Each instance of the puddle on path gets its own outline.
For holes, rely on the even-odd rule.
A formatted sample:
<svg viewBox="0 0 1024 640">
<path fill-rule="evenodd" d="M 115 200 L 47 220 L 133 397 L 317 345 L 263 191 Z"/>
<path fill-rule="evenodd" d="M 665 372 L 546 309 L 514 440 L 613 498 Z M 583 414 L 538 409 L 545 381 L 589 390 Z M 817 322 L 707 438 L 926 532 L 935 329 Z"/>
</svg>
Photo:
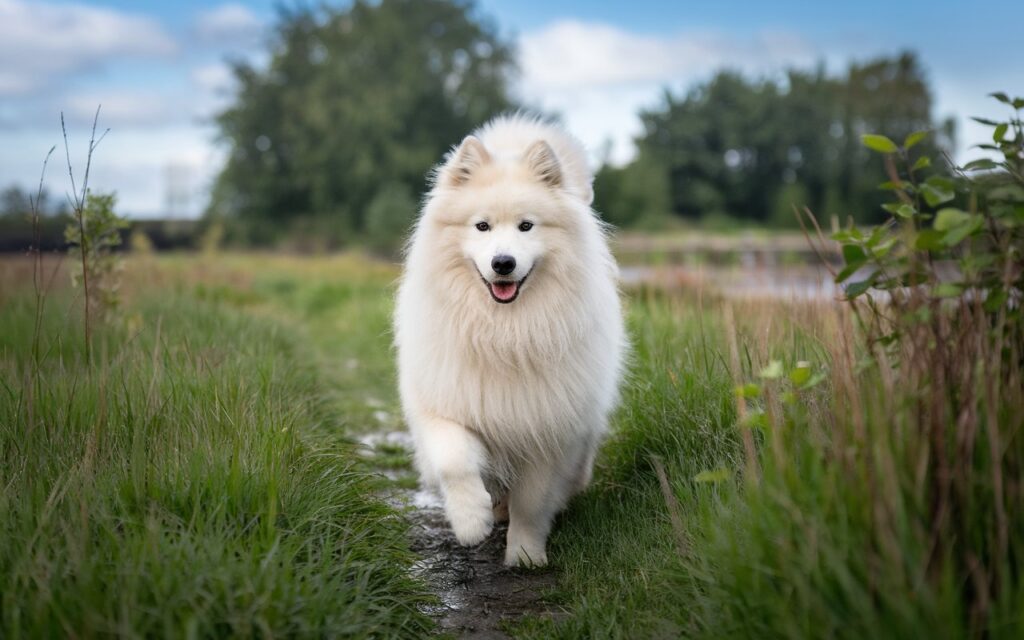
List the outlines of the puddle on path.
<svg viewBox="0 0 1024 640">
<path fill-rule="evenodd" d="M 438 598 L 439 604 L 425 611 L 437 620 L 440 630 L 460 638 L 485 639 L 509 638 L 502 628 L 524 615 L 562 616 L 566 614 L 544 601 L 543 595 L 557 585 L 557 573 L 551 568 L 540 570 L 509 569 L 502 564 L 507 526 L 500 524 L 482 544 L 470 548 L 459 546 L 445 518 L 441 498 L 435 492 L 419 488 L 407 488 L 414 473 L 411 468 L 396 469 L 392 465 L 378 470 L 393 483 L 386 491 L 385 498 L 392 504 L 405 512 L 411 523 L 411 548 L 421 557 L 414 567 L 415 573 L 425 581 Z M 370 433 L 361 439 L 372 459 L 385 455 L 392 460 L 401 448 L 411 457 L 412 445 L 409 433 L 402 431 Z"/>
</svg>

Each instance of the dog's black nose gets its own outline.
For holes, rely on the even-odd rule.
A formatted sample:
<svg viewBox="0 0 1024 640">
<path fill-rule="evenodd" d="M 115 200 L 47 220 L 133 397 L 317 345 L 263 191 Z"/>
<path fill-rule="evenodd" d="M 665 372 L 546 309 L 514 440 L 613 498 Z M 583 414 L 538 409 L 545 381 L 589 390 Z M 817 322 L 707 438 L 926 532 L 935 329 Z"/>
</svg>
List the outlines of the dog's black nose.
<svg viewBox="0 0 1024 640">
<path fill-rule="evenodd" d="M 491 264 L 494 271 L 501 275 L 507 275 L 513 272 L 516 266 L 516 261 L 512 256 L 504 255 L 498 255 L 493 258 Z"/>
</svg>

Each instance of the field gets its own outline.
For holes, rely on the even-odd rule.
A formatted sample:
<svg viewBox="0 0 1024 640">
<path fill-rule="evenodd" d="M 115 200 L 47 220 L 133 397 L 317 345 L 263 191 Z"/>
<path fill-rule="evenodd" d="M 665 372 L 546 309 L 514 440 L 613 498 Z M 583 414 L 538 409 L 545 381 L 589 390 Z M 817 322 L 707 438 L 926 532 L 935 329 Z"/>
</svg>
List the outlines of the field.
<svg viewBox="0 0 1024 640">
<path fill-rule="evenodd" d="M 403 442 L 379 437 L 402 430 L 388 326 L 396 267 L 354 254 L 319 258 L 232 254 L 129 257 L 118 309 L 95 327 L 88 364 L 78 291 L 69 287 L 65 266 L 48 259 L 38 288 L 28 259 L 6 259 L 0 272 L 0 637 L 241 636 L 420 637 L 432 631 L 466 633 L 473 621 L 452 625 L 446 611 L 455 605 L 423 566 L 423 508 L 404 503 L 415 487 Z M 949 390 L 910 386 L 902 376 L 912 367 L 871 367 L 849 308 L 830 299 L 792 302 L 722 298 L 713 291 L 635 287 L 626 294 L 633 354 L 613 435 L 604 447 L 593 484 L 558 520 L 550 545 L 550 569 L 502 572 L 502 589 L 543 589 L 527 608 L 481 620 L 484 630 L 520 637 L 842 637 L 1021 637 L 1024 632 L 1024 496 L 1020 352 L 1011 350 L 1006 386 L 997 386 L 967 363 L 958 393 L 991 399 L 974 417 L 929 413 L 941 431 L 937 439 L 917 431 L 922 408 Z M 454 588 L 473 595 L 473 581 Z M 965 436 L 961 425 L 983 425 Z"/>
</svg>

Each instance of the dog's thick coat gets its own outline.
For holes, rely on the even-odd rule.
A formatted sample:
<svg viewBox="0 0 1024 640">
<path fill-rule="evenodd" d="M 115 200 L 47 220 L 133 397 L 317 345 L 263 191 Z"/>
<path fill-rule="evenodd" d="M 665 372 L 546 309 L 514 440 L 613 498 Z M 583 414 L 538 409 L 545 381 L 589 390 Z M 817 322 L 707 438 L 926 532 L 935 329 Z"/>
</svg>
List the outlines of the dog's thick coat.
<svg viewBox="0 0 1024 640">
<path fill-rule="evenodd" d="M 521 115 L 496 119 L 464 140 L 438 169 L 409 245 L 395 316 L 402 404 L 414 441 L 417 467 L 425 483 L 441 489 L 447 517 L 460 543 L 470 545 L 483 541 L 493 527 L 492 501 L 507 496 L 509 516 L 505 564 L 546 565 L 546 541 L 554 517 L 573 494 L 589 484 L 593 461 L 617 398 L 626 341 L 617 286 L 617 268 L 606 241 L 603 225 L 591 208 L 592 180 L 581 145 L 561 129 Z"/>
</svg>

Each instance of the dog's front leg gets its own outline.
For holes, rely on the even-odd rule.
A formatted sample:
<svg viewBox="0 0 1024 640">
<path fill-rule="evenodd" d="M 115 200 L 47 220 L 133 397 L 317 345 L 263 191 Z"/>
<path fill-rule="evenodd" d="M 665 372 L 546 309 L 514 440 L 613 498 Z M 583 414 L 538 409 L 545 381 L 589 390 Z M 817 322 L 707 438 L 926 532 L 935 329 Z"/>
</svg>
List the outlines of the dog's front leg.
<svg viewBox="0 0 1024 640">
<path fill-rule="evenodd" d="M 482 475 L 487 463 L 486 450 L 477 436 L 462 426 L 450 420 L 439 418 L 430 418 L 419 421 L 423 432 L 422 445 L 426 464 L 437 474 L 444 499 L 446 515 L 459 543 L 466 546 L 478 544 L 490 534 L 494 520 L 491 497 L 484 485 Z"/>
<path fill-rule="evenodd" d="M 559 462 L 548 461 L 532 465 L 509 490 L 509 525 L 505 558 L 505 564 L 511 566 L 519 565 L 540 567 L 547 565 L 546 543 L 555 515 L 564 507 L 577 485 L 576 477 L 567 477 L 560 471 L 565 465 Z"/>
</svg>

